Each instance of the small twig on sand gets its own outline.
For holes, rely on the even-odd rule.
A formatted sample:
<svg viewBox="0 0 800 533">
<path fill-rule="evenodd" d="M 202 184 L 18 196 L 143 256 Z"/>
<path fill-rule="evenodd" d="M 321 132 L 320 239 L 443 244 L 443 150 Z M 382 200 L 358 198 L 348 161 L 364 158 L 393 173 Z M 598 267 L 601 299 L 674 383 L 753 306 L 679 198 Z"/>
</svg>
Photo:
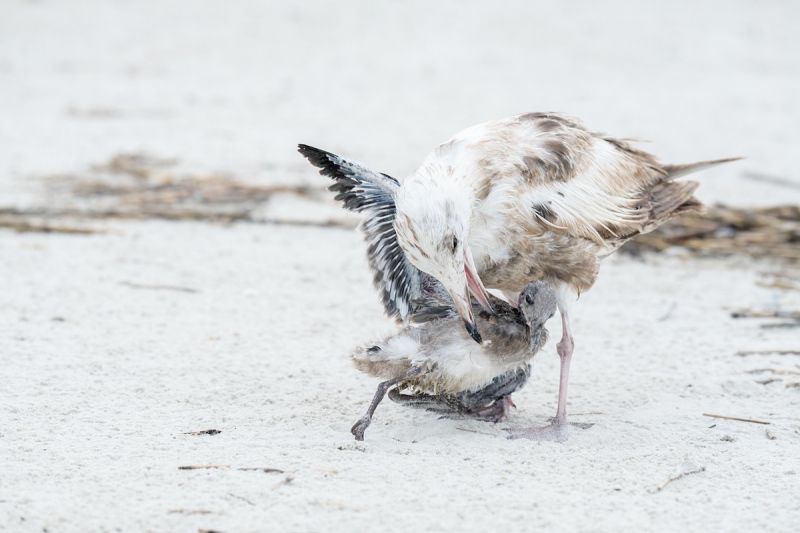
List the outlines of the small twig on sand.
<svg viewBox="0 0 800 533">
<path fill-rule="evenodd" d="M 800 182 L 780 177 L 767 175 L 750 171 L 742 173 L 742 177 L 755 181 L 763 182 L 784 187 L 796 189 L 800 189 Z"/>
<path fill-rule="evenodd" d="M 266 473 L 285 473 L 285 471 L 280 469 L 275 468 L 263 467 L 245 467 L 243 468 L 237 468 L 237 470 L 242 471 L 262 471 Z"/>
<path fill-rule="evenodd" d="M 254 506 L 255 504 L 250 500 L 241 496 L 236 495 L 232 493 L 228 493 L 229 495 L 233 497 L 241 500 L 249 504 Z"/>
<path fill-rule="evenodd" d="M 177 468 L 180 470 L 186 470 L 207 469 L 221 469 L 230 468 L 230 465 L 190 465 L 188 466 L 181 466 Z"/>
<path fill-rule="evenodd" d="M 790 272 L 784 271 L 762 271 L 757 274 L 766 277 L 781 278 L 790 280 L 795 281 L 800 281 L 800 276 Z"/>
<path fill-rule="evenodd" d="M 5 219 L 0 219 L 0 228 L 4 227 L 12 229 L 17 232 L 21 233 L 28 232 L 51 233 L 57 233 L 86 235 L 100 233 L 104 231 L 90 228 L 60 225 L 55 225 L 47 223 L 41 223 L 22 220 L 17 220 L 13 218 L 9 220 Z"/>
<path fill-rule="evenodd" d="M 127 281 L 123 281 L 119 284 L 134 288 L 140 289 L 161 290 L 166 290 L 182 292 L 193 293 L 198 293 L 199 291 L 195 289 L 187 287 L 167 285 L 161 285 L 141 284 Z"/>
<path fill-rule="evenodd" d="M 210 429 L 208 430 L 189 432 L 184 432 L 184 434 L 191 435 L 214 435 L 219 434 L 223 431 L 215 429 L 214 429 Z"/>
<path fill-rule="evenodd" d="M 176 514 L 197 515 L 201 515 L 212 514 L 212 512 L 208 510 L 198 509 L 199 510 L 183 509 L 173 509 L 168 511 L 169 514 Z"/>
<path fill-rule="evenodd" d="M 703 416 L 722 419 L 738 421 L 768 425 L 771 424 L 770 422 L 744 418 L 734 417 L 722 415 L 703 413 Z"/>
<path fill-rule="evenodd" d="M 294 480 L 295 476 L 293 475 L 287 475 L 284 480 L 281 481 L 276 484 L 272 487 L 272 490 L 275 490 L 283 486 L 288 484 L 292 481 Z"/>
<path fill-rule="evenodd" d="M 456 427 L 455 429 L 463 431 L 468 432 L 485 435 L 490 436 L 495 436 L 497 435 L 491 433 L 479 431 L 463 427 Z"/>
<path fill-rule="evenodd" d="M 662 490 L 670 483 L 688 475 L 705 471 L 705 466 L 698 467 L 687 461 L 680 465 L 677 472 L 671 475 L 663 482 L 659 485 L 647 490 L 651 493 L 656 493 Z"/>
<path fill-rule="evenodd" d="M 800 371 L 791 370 L 785 369 L 762 368 L 760 369 L 753 369 L 746 372 L 752 374 L 757 374 L 767 372 L 778 375 L 800 375 Z"/>
<path fill-rule="evenodd" d="M 665 321 L 670 318 L 672 314 L 677 307 L 677 302 L 673 301 L 665 313 L 656 320 L 659 322 Z"/>
<path fill-rule="evenodd" d="M 799 328 L 800 326 L 800 320 L 792 322 L 785 322 L 770 324 L 761 324 L 759 328 L 766 329 L 777 329 L 782 328 L 780 329 Z"/>
<path fill-rule="evenodd" d="M 780 355 L 800 355 L 800 350 L 786 350 L 774 349 L 772 350 L 741 350 L 736 352 L 736 356 L 762 355 L 769 355 L 773 354 Z"/>
<path fill-rule="evenodd" d="M 732 318 L 771 318 L 794 319 L 800 319 L 800 311 L 764 311 L 743 310 L 730 313 Z"/>
<path fill-rule="evenodd" d="M 770 283 L 762 282 L 756 282 L 756 285 L 761 287 L 768 288 L 775 288 L 785 290 L 800 290 L 800 287 L 795 285 L 776 280 Z"/>
<path fill-rule="evenodd" d="M 345 220 L 330 219 L 322 221 L 279 219 L 265 218 L 263 219 L 253 219 L 251 222 L 258 224 L 285 226 L 310 227 L 329 228 L 338 228 L 350 230 L 357 228 L 358 224 Z"/>
</svg>

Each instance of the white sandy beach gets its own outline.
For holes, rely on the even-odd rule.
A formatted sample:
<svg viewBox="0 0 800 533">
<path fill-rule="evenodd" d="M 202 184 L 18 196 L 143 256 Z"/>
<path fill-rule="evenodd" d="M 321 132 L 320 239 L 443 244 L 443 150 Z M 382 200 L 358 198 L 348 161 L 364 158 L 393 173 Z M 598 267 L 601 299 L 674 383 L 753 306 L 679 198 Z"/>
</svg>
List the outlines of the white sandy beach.
<svg viewBox="0 0 800 533">
<path fill-rule="evenodd" d="M 371 287 L 361 238 L 351 229 L 192 222 L 94 220 L 95 235 L 0 232 L 0 531 L 219 531 L 795 531 L 800 520 L 800 355 L 737 355 L 737 351 L 800 350 L 800 329 L 760 327 L 770 321 L 732 319 L 734 309 L 798 310 L 800 291 L 763 286 L 763 273 L 787 268 L 770 260 L 688 258 L 679 250 L 637 258 L 619 255 L 606 260 L 598 284 L 575 305 L 575 343 L 569 409 L 574 421 L 595 423 L 589 430 L 574 429 L 567 444 L 507 440 L 504 428 L 543 424 L 555 411 L 559 363 L 552 340 L 536 357 L 531 382 L 513 398 L 518 407 L 505 424 L 447 420 L 385 401 L 361 444 L 348 431 L 367 406 L 378 382 L 353 370 L 347 356 L 353 346 L 391 330 Z M 64 202 L 43 185 L 43 175 L 82 172 L 120 153 L 142 152 L 179 160 L 181 171 L 224 172 L 250 184 L 327 184 L 294 150 L 299 141 L 343 154 L 401 179 L 439 142 L 467 125 L 524 111 L 559 110 L 579 116 L 590 126 L 622 136 L 650 139 L 645 148 L 674 163 L 744 154 L 749 159 L 702 174 L 701 199 L 736 205 L 800 204 L 800 191 L 746 178 L 746 171 L 800 182 L 795 158 L 800 141 L 800 46 L 798 5 L 782 2 L 573 3 L 547 7 L 525 2 L 482 3 L 240 2 L 233 8 L 214 3 L 8 1 L 0 9 L 0 207 L 25 207 Z M 342 216 L 329 196 L 326 204 L 279 194 L 263 208 L 267 216 L 297 221 Z M 757 419 L 770 425 L 709 418 L 702 413 Z M 664 483 L 680 469 L 700 471 Z M 548 327 L 555 338 L 561 327 L 555 318 Z M 191 435 L 212 428 L 217 435 Z"/>
</svg>

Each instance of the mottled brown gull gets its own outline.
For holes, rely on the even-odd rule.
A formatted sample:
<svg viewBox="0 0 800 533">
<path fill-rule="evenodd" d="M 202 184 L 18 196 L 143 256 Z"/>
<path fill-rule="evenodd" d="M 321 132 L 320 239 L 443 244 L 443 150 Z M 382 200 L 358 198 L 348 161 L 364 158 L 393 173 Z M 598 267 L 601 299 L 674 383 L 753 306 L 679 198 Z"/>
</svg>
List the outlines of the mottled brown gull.
<svg viewBox="0 0 800 533">
<path fill-rule="evenodd" d="M 633 147 L 629 142 L 589 130 L 578 119 L 555 113 L 529 113 L 474 126 L 465 130 L 438 146 L 393 194 L 395 203 L 392 214 L 395 238 L 407 261 L 439 280 L 446 287 L 474 340 L 481 340 L 468 295 L 473 294 L 488 311 L 491 307 L 485 287 L 501 290 L 512 303 L 519 291 L 534 279 L 546 280 L 556 288 L 562 321 L 562 337 L 556 348 L 561 358 L 560 384 L 555 429 L 565 426 L 568 377 L 574 345 L 570 325 L 571 304 L 596 282 L 600 261 L 636 235 L 649 232 L 676 215 L 701 210 L 701 203 L 692 195 L 699 183 L 674 179 L 733 159 L 708 161 L 684 165 L 662 164 L 652 155 Z M 533 428 L 527 433 L 518 431 L 517 435 L 548 439 L 554 433 Z M 560 441 L 565 437 L 564 431 L 554 431 Z"/>
</svg>

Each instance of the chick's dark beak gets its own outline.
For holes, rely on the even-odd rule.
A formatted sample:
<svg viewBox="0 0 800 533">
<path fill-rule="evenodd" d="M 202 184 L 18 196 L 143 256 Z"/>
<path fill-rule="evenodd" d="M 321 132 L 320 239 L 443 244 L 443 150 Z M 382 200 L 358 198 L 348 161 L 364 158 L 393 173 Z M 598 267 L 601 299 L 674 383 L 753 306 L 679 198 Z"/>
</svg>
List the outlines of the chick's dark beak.
<svg viewBox="0 0 800 533">
<path fill-rule="evenodd" d="M 455 308 L 461 317 L 464 323 L 466 328 L 472 339 L 479 343 L 482 343 L 482 338 L 476 326 L 468 291 L 465 286 L 462 294 L 459 294 L 454 291 L 450 291 L 450 294 L 453 300 Z"/>
<path fill-rule="evenodd" d="M 464 323 L 468 332 L 474 341 L 481 345 L 482 342 L 482 338 L 475 324 L 464 320 Z"/>
</svg>

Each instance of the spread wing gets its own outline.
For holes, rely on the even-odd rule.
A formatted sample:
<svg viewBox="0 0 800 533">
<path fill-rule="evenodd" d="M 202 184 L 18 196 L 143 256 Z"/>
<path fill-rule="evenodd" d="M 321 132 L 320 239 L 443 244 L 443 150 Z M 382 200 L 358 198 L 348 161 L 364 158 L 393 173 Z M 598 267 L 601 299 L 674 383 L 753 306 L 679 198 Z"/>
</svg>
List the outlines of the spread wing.
<svg viewBox="0 0 800 533">
<path fill-rule="evenodd" d="M 400 185 L 398 181 L 387 175 L 373 171 L 364 166 L 319 149 L 300 144 L 297 150 L 320 170 L 320 174 L 330 177 L 334 182 L 328 189 L 336 193 L 335 199 L 343 203 L 344 209 L 365 214 L 361 227 L 368 245 L 367 255 L 373 275 L 373 285 L 380 294 L 387 315 L 405 323 L 416 308 L 415 302 L 437 286 L 438 282 L 418 269 L 409 261 L 398 243 L 393 224 L 395 216 L 395 194 Z"/>
</svg>

